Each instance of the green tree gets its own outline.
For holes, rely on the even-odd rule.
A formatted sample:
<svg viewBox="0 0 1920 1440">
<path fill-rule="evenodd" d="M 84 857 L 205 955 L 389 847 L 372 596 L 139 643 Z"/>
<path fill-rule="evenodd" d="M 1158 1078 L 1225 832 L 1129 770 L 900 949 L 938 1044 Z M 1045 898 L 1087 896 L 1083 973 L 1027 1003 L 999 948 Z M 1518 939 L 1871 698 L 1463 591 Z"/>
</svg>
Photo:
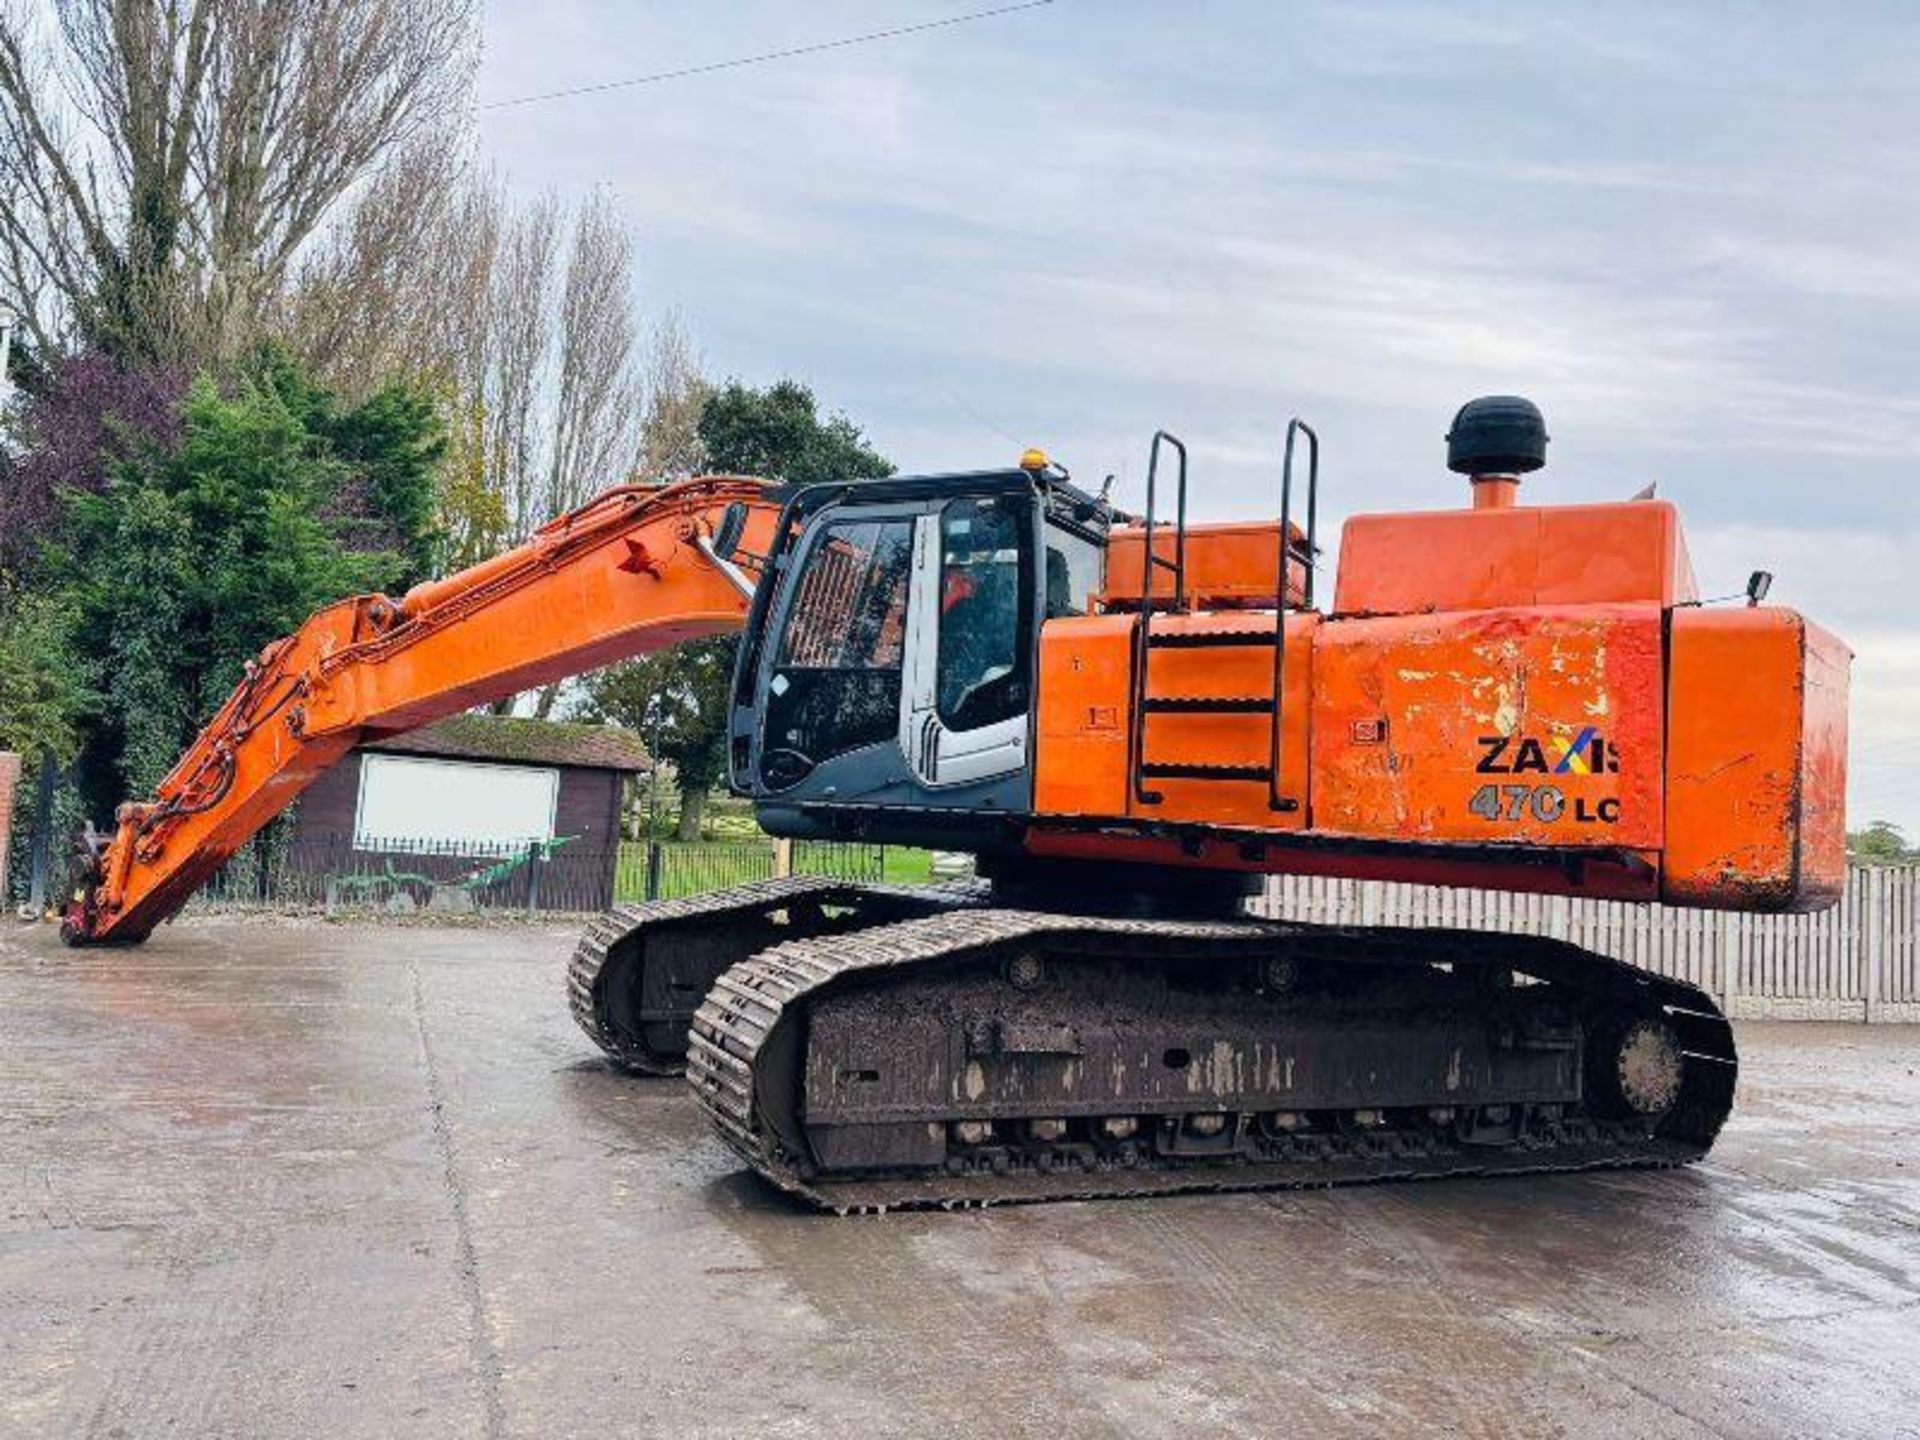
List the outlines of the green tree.
<svg viewBox="0 0 1920 1440">
<path fill-rule="evenodd" d="M 236 683 L 246 660 L 329 601 L 366 590 L 394 588 L 419 572 L 431 538 L 421 518 L 431 514 L 437 427 L 430 410 L 390 391 L 344 411 L 283 357 L 268 354 L 227 394 L 203 376 L 187 394 L 178 450 L 114 463 L 104 490 L 68 496 L 68 514 L 44 573 L 70 575 L 71 648 L 100 705 L 81 730 L 83 783 L 90 812 L 103 818 L 125 794 L 151 792 L 196 730 Z"/>
<path fill-rule="evenodd" d="M 49 750 L 63 762 L 71 759 L 80 742 L 80 727 L 91 699 L 67 642 L 72 620 L 62 596 L 18 591 L 0 591 L 0 750 L 18 751 L 31 761 Z"/>
<path fill-rule="evenodd" d="M 730 636 L 687 642 L 659 653 L 602 670 L 587 680 L 582 716 L 601 723 L 616 723 L 639 733 L 655 760 L 673 764 L 681 800 L 676 837 L 688 841 L 700 838 L 707 795 L 725 772 L 727 696 L 733 666 L 734 642 Z"/>
<path fill-rule="evenodd" d="M 821 418 L 813 391 L 802 383 L 788 379 L 758 390 L 733 381 L 707 400 L 697 427 L 709 467 L 716 472 L 758 475 L 798 483 L 884 478 L 895 472 L 892 463 L 873 450 L 858 427 L 842 414 Z"/>
<path fill-rule="evenodd" d="M 1888 865 L 1908 862 L 1917 858 L 1917 852 L 1908 845 L 1903 832 L 1896 825 L 1884 820 L 1875 820 L 1861 830 L 1849 832 L 1847 838 L 1848 856 L 1856 862 L 1872 865 Z"/>
<path fill-rule="evenodd" d="M 94 701 L 68 643 L 72 620 L 63 596 L 0 585 L 0 750 L 14 750 L 23 756 L 23 782 L 16 793 L 11 815 L 0 813 L 0 825 L 11 829 L 11 874 L 0 874 L 0 902 L 10 893 L 24 897 L 31 870 L 39 773 L 47 757 L 63 765 L 73 760 Z M 56 843 L 80 823 L 78 804 L 70 790 L 56 791 L 53 828 Z"/>
<path fill-rule="evenodd" d="M 437 521 L 444 535 L 444 568 L 448 571 L 464 570 L 507 548 L 510 523 L 503 491 L 488 478 L 483 437 L 486 427 L 484 407 L 477 402 L 453 406 L 449 455 L 441 468 Z"/>
<path fill-rule="evenodd" d="M 638 732 L 659 759 L 674 764 L 680 796 L 679 839 L 698 839 L 707 795 L 726 770 L 728 691 L 738 645 L 734 636 L 685 643 L 655 655 L 609 668 L 587 680 L 582 711 L 590 717 L 621 724 Z M 708 397 L 696 428 L 707 468 L 718 473 L 753 474 L 796 483 L 883 478 L 894 473 L 893 464 L 870 447 L 860 429 L 842 414 L 821 418 L 812 390 L 797 381 L 785 380 L 761 391 L 733 382 Z"/>
<path fill-rule="evenodd" d="M 400 556 L 402 563 L 388 583 L 393 588 L 410 585 L 440 571 L 446 548 L 438 517 L 439 472 L 448 452 L 448 439 L 434 397 L 423 388 L 399 382 L 384 383 L 358 405 L 343 405 L 334 391 L 320 384 L 281 347 L 269 344 L 255 352 L 251 374 L 254 385 L 278 396 L 321 453 L 339 464 L 339 475 L 328 502 L 328 515 L 340 540 L 351 550 Z"/>
</svg>

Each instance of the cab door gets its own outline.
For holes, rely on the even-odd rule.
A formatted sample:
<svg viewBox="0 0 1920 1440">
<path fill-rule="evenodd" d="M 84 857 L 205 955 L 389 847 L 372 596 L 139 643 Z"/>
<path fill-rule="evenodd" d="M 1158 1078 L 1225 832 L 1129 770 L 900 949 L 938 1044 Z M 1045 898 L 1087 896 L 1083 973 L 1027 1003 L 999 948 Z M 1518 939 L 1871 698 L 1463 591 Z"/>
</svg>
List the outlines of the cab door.
<svg viewBox="0 0 1920 1440">
<path fill-rule="evenodd" d="M 1033 689 L 1035 579 L 1033 533 L 1036 506 L 1032 494 L 1005 492 L 952 498 L 915 518 L 913 580 L 908 603 L 900 746 L 917 781 L 931 791 L 969 785 L 1020 772 L 1027 766 Z"/>
<path fill-rule="evenodd" d="M 918 509 L 850 507 L 824 515 L 801 543 L 794 576 L 762 662 L 758 789 L 778 793 L 802 788 L 845 800 L 882 790 L 903 780 L 895 741 L 900 729 L 910 589 L 914 578 L 913 552 Z"/>
</svg>

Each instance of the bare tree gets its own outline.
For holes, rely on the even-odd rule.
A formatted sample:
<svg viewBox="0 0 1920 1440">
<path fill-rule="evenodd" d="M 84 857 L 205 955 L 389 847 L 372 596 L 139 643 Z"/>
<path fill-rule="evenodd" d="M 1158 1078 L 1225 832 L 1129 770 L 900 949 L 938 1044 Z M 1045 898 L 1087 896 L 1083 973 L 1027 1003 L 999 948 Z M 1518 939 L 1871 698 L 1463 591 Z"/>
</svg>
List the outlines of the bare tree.
<svg viewBox="0 0 1920 1440">
<path fill-rule="evenodd" d="M 70 335 L 137 357 L 197 360 L 221 356 L 251 337 L 299 252 L 342 196 L 408 141 L 451 120 L 464 106 L 476 53 L 476 0 L 55 0 L 51 26 L 17 0 L 0 0 L 0 298 L 16 308 L 38 347 L 55 350 Z"/>
<path fill-rule="evenodd" d="M 634 365 L 637 327 L 632 300 L 633 244 L 605 192 L 597 192 L 581 207 L 576 220 L 558 317 L 557 389 L 547 500 L 554 513 L 574 509 L 609 484 L 625 478 L 638 452 L 641 424 L 641 389 Z"/>
<path fill-rule="evenodd" d="M 678 480 L 703 471 L 707 464 L 707 453 L 698 429 L 700 416 L 714 388 L 704 372 L 704 361 L 678 310 L 669 312 L 655 325 L 642 381 L 646 399 L 638 473 L 649 480 Z"/>
<path fill-rule="evenodd" d="M 545 491 L 549 432 L 542 422 L 548 420 L 549 361 L 554 349 L 553 323 L 560 214 L 557 202 L 547 195 L 505 221 L 494 262 L 488 308 L 478 329 L 487 431 L 488 469 L 505 501 L 513 540 L 522 539 L 554 512 Z"/>
<path fill-rule="evenodd" d="M 355 395 L 401 372 L 440 387 L 454 421 L 455 451 L 474 446 L 465 473 L 482 475 L 505 511 L 501 540 L 513 540 L 632 474 L 640 451 L 646 388 L 640 370 L 633 292 L 634 247 L 609 197 L 596 193 L 570 216 L 551 195 L 516 206 L 496 176 L 466 174 L 462 162 L 443 153 L 404 156 L 363 193 L 341 225 L 306 257 L 283 311 L 285 331 L 329 384 Z"/>
<path fill-rule="evenodd" d="M 360 195 L 341 223 L 304 257 L 279 313 L 284 332 L 331 386 L 359 395 L 401 373 L 432 385 L 444 397 L 451 444 L 443 472 L 442 517 L 455 563 L 474 561 L 632 475 L 640 451 L 646 390 L 640 374 L 633 292 L 634 246 L 610 198 L 597 192 L 570 216 L 551 194 L 515 205 L 498 176 L 473 173 L 458 154 L 441 147 L 400 156 Z M 555 691 L 540 695 L 541 714 L 552 707 Z"/>
<path fill-rule="evenodd" d="M 383 168 L 321 242 L 307 251 L 278 303 L 273 325 L 336 390 L 358 399 L 399 375 L 408 377 L 448 395 L 478 392 L 484 364 L 471 337 L 475 320 L 488 314 L 491 279 L 506 203 L 499 184 L 469 181 L 466 160 L 456 145 L 436 143 L 415 146 Z"/>
</svg>

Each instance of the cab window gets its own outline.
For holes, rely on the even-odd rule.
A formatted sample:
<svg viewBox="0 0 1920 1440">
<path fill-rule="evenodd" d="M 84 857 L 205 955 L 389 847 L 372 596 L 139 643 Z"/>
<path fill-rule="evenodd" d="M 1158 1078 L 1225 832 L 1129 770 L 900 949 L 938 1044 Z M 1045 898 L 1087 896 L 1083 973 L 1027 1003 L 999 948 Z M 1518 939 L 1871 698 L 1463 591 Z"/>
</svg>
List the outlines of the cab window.
<svg viewBox="0 0 1920 1440">
<path fill-rule="evenodd" d="M 897 733 L 901 697 L 907 594 L 912 558 L 912 521 L 903 519 L 832 523 L 812 546 L 795 589 L 769 686 L 763 773 L 768 783 L 782 789 L 828 757 L 888 739 Z"/>
<path fill-rule="evenodd" d="M 949 503 L 941 512 L 940 616 L 937 667 L 937 709 L 941 723 L 950 731 L 969 731 L 1025 714 L 1029 703 L 1029 665 L 1032 593 L 1027 533 L 1033 504 L 1025 497 L 970 497 Z"/>
<path fill-rule="evenodd" d="M 1104 549 L 1093 541 L 1059 525 L 1049 523 L 1045 528 L 1045 618 L 1051 619 L 1092 614 L 1094 597 L 1101 591 L 1104 581 Z"/>
</svg>

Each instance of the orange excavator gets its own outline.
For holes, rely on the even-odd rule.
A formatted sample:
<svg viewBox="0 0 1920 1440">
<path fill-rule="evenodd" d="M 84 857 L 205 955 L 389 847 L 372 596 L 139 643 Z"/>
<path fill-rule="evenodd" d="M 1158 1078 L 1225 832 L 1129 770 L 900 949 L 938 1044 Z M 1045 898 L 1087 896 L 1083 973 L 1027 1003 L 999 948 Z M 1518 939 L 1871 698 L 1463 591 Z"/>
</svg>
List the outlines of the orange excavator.
<svg viewBox="0 0 1920 1440">
<path fill-rule="evenodd" d="M 1737 1063 L 1728 1022 L 1700 989 L 1546 937 L 1253 918 L 1243 904 L 1269 874 L 1319 874 L 1777 913 L 1829 907 L 1843 884 L 1848 649 L 1751 583 L 1746 606 L 1701 603 L 1675 508 L 1662 501 L 1523 507 L 1519 479 L 1545 462 L 1540 412 L 1515 396 L 1463 406 L 1448 433 L 1449 467 L 1471 481 L 1470 507 L 1349 519 L 1330 607 L 1318 607 L 1319 439 L 1302 421 L 1287 427 L 1274 521 L 1189 524 L 1186 448 L 1164 431 L 1152 440 L 1143 515 L 1123 516 L 1033 451 L 1014 469 L 789 488 L 741 477 L 616 489 L 497 558 L 406 594 L 341 601 L 265 651 L 150 803 L 123 805 L 113 835 L 90 850 L 63 931 L 72 944 L 138 942 L 323 769 L 357 744 L 682 639 L 744 629 L 730 706 L 729 775 L 774 836 L 873 840 L 973 852 L 978 881 L 918 888 L 795 876 L 608 912 L 583 938 L 567 975 L 574 1016 L 610 1057 L 641 1073 L 683 1070 L 726 1143 L 776 1185 L 835 1211 L 1681 1162 L 1706 1153 L 1732 1104 Z"/>
</svg>

